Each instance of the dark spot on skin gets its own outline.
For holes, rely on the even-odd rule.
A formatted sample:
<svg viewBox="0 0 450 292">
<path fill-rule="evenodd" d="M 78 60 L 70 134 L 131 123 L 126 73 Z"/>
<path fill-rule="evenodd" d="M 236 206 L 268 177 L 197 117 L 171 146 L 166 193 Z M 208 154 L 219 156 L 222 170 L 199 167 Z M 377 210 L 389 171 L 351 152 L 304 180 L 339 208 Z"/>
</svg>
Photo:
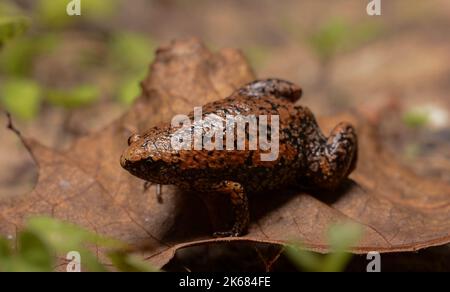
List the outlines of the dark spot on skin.
<svg viewBox="0 0 450 292">
<path fill-rule="evenodd" d="M 246 165 L 250 167 L 253 165 L 253 153 L 250 153 L 247 157 L 246 161 L 245 162 Z"/>
</svg>

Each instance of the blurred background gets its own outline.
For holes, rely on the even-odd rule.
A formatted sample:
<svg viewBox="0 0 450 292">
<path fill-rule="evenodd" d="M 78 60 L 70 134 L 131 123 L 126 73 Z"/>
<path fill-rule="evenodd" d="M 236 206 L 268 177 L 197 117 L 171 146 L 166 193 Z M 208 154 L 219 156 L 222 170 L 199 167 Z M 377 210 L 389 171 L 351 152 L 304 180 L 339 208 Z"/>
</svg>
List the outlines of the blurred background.
<svg viewBox="0 0 450 292">
<path fill-rule="evenodd" d="M 239 0 L 220 1 L 146 0 L 81 0 L 82 16 L 66 16 L 67 0 L 0 0 L 0 107 L 12 113 L 18 128 L 46 145 L 63 150 L 77 137 L 101 128 L 125 112 L 139 94 L 139 82 L 145 77 L 157 47 L 175 38 L 200 37 L 212 51 L 224 47 L 238 48 L 243 51 L 259 77 L 279 77 L 298 83 L 305 89 L 302 103 L 310 106 L 317 115 L 326 115 L 355 108 L 363 109 L 369 117 L 375 108 L 382 109 L 383 115 L 371 117 L 380 127 L 384 143 L 406 164 L 422 175 L 434 177 L 450 182 L 450 139 L 449 120 L 450 98 L 450 0 L 413 1 L 401 0 L 382 1 L 382 16 L 368 16 L 365 9 L 369 1 L 357 0 L 305 0 L 301 1 Z M 37 173 L 33 162 L 16 137 L 6 130 L 6 119 L 3 114 L 0 118 L 0 196 L 21 194 L 33 188 Z"/>
</svg>

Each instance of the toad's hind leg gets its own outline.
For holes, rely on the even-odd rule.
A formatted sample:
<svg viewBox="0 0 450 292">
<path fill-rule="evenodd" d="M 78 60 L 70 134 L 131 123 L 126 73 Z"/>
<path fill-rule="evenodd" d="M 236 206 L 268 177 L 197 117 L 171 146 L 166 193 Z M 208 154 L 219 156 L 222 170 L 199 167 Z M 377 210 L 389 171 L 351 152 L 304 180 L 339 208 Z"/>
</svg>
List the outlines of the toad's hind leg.
<svg viewBox="0 0 450 292">
<path fill-rule="evenodd" d="M 279 79 L 266 79 L 255 81 L 246 85 L 237 91 L 237 94 L 241 94 L 250 96 L 255 97 L 261 97 L 271 95 L 277 98 L 282 98 L 295 102 L 301 98 L 302 94 L 302 89 L 298 86 L 291 82 Z"/>
<path fill-rule="evenodd" d="M 352 125 L 347 123 L 340 123 L 331 133 L 326 142 L 321 148 L 318 156 L 309 163 L 309 176 L 317 187 L 327 189 L 336 189 L 342 182 L 346 178 L 355 170 L 357 162 L 358 150 L 356 131 Z"/>
<path fill-rule="evenodd" d="M 220 237 L 229 237 L 227 236 L 236 237 L 242 235 L 247 231 L 249 223 L 249 212 L 248 201 L 247 196 L 244 189 L 242 185 L 236 182 L 230 181 L 224 181 L 212 184 L 206 187 L 205 186 L 201 187 L 201 191 L 211 191 L 215 192 L 222 193 L 229 196 L 230 198 L 233 211 L 233 219 L 234 221 L 231 230 L 223 232 L 215 232 L 213 236 Z"/>
</svg>

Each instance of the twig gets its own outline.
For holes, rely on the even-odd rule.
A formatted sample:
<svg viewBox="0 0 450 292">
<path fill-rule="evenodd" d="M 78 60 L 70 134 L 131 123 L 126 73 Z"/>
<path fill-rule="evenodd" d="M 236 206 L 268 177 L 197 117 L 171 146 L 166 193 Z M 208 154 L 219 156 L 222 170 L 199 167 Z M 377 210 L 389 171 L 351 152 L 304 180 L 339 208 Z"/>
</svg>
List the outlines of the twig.
<svg viewBox="0 0 450 292">
<path fill-rule="evenodd" d="M 23 136 L 21 132 L 14 126 L 13 120 L 11 115 L 8 111 L 4 111 L 6 115 L 7 119 L 7 129 L 15 133 L 22 143 L 27 150 L 30 154 L 35 162 L 38 163 L 36 158 L 31 147 Z"/>
</svg>

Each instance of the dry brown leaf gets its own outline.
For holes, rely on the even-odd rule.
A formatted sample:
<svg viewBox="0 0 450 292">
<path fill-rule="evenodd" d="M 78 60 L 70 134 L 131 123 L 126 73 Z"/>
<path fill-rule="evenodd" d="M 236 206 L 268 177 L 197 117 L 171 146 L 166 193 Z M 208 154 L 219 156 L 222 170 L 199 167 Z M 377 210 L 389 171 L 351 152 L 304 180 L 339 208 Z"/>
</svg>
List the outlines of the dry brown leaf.
<svg viewBox="0 0 450 292">
<path fill-rule="evenodd" d="M 159 50 L 149 76 L 142 84 L 143 93 L 132 109 L 120 119 L 101 131 L 80 139 L 67 151 L 60 153 L 45 147 L 34 140 L 22 136 L 23 142 L 33 156 L 39 168 L 39 180 L 34 190 L 26 195 L 0 199 L 0 234 L 14 236 L 28 217 L 39 215 L 48 215 L 78 224 L 96 232 L 127 242 L 155 266 L 162 267 L 171 259 L 177 250 L 190 246 L 234 241 L 259 242 L 279 245 L 292 240 L 301 241 L 313 251 L 327 252 L 326 232 L 330 224 L 345 220 L 356 221 L 364 226 L 364 237 L 352 250 L 355 254 L 374 250 L 382 252 L 409 251 L 450 242 L 450 186 L 444 183 L 420 178 L 398 164 L 394 156 L 381 149 L 375 126 L 364 120 L 361 114 L 355 113 L 319 120 L 326 133 L 338 122 L 345 119 L 355 124 L 360 136 L 360 158 L 357 170 L 341 190 L 332 194 L 311 194 L 290 190 L 250 198 L 252 221 L 248 236 L 230 239 L 212 239 L 210 233 L 229 221 L 229 215 L 225 207 L 219 213 L 214 206 L 225 198 L 213 196 L 203 201 L 194 194 L 185 193 L 171 186 L 162 186 L 162 202 L 158 202 L 154 187 L 144 192 L 143 182 L 122 169 L 119 163 L 119 158 L 129 136 L 134 130 L 143 130 L 160 121 L 170 120 L 173 115 L 188 112 L 194 107 L 229 95 L 233 90 L 256 78 L 241 53 L 235 50 L 227 49 L 212 54 L 196 38 L 173 43 Z"/>
</svg>

